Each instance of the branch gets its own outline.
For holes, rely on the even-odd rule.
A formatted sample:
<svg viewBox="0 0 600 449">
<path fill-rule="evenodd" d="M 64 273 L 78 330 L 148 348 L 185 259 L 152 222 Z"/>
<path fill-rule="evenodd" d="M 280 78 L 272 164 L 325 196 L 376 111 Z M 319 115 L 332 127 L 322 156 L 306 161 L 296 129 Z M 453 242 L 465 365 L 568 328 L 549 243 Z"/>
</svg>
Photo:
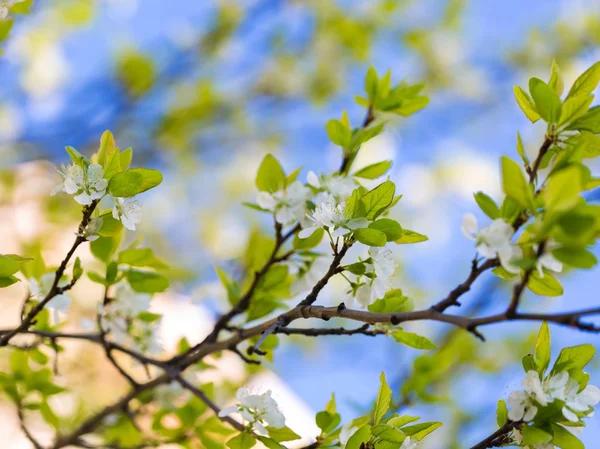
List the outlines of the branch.
<svg viewBox="0 0 600 449">
<path fill-rule="evenodd" d="M 59 282 L 65 271 L 68 263 L 80 244 L 87 241 L 85 237 L 82 237 L 86 228 L 97 205 L 100 200 L 94 200 L 91 204 L 83 208 L 83 217 L 78 229 L 78 234 L 71 248 L 56 271 L 53 283 L 45 298 L 29 311 L 27 315 L 23 318 L 19 326 L 0 337 L 0 346 L 6 346 L 12 337 L 26 329 L 32 324 L 35 318 L 54 297 L 65 292 L 75 284 L 76 279 L 73 279 L 70 283 L 63 287 L 58 286 Z"/>
<path fill-rule="evenodd" d="M 314 337 L 330 335 L 346 336 L 357 335 L 375 336 L 380 335 L 386 335 L 387 331 L 380 329 L 369 329 L 370 325 L 366 324 L 360 327 L 352 329 L 347 329 L 342 327 L 336 328 L 292 328 L 286 327 L 275 330 L 275 333 L 289 335 L 300 335 Z"/>
<path fill-rule="evenodd" d="M 36 449 L 44 449 L 44 448 L 31 433 L 28 429 L 25 423 L 25 419 L 22 407 L 20 400 L 17 404 L 17 411 L 21 429 L 24 434 L 34 447 Z"/>
<path fill-rule="evenodd" d="M 470 448 L 473 449 L 483 449 L 502 446 L 508 442 L 508 435 L 513 429 L 518 428 L 522 425 L 522 422 L 515 422 L 509 420 L 502 427 L 492 434 L 480 442 Z"/>
<path fill-rule="evenodd" d="M 204 392 L 187 381 L 181 376 L 179 375 L 174 378 L 182 387 L 188 390 L 208 406 L 218 416 L 221 410 Z M 239 431 L 244 431 L 244 426 L 240 423 L 236 421 L 228 416 L 223 417 L 219 417 L 220 420 L 229 424 L 234 428 Z"/>
</svg>

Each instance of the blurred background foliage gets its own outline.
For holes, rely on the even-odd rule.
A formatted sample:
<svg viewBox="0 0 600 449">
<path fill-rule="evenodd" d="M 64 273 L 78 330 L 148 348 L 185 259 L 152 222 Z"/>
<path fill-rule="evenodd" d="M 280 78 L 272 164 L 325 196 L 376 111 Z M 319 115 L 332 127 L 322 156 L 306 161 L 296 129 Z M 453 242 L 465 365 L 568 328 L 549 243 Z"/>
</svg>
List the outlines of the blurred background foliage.
<svg viewBox="0 0 600 449">
<path fill-rule="evenodd" d="M 88 154 L 96 150 L 101 132 L 111 128 L 122 148 L 134 147 L 138 164 L 160 168 L 165 174 L 165 184 L 144 199 L 143 240 L 172 265 L 173 293 L 159 297 L 154 306 L 166 315 L 163 337 L 170 352 L 182 335 L 193 341 L 205 335 L 215 311 L 226 306 L 226 296 L 213 270 L 216 264 L 241 277 L 251 264 L 243 253 L 265 241 L 270 223 L 239 203 L 254 199 L 253 177 L 264 153 L 275 152 L 288 170 L 298 168 L 326 171 L 338 165 L 340 156 L 328 142 L 323 124 L 347 108 L 353 126 L 362 121 L 360 107 L 353 102 L 369 64 L 381 73 L 391 68 L 395 80 L 425 81 L 431 104 L 422 112 L 397 124 L 363 148 L 356 166 L 393 158 L 392 178 L 404 195 L 397 218 L 407 228 L 423 230 L 431 240 L 417 248 L 402 248 L 395 253 L 405 272 L 402 288 L 418 304 L 430 304 L 451 289 L 467 274 L 474 250 L 458 233 L 461 214 L 475 210 L 471 193 L 481 189 L 497 199 L 501 196 L 497 161 L 500 154 L 514 154 L 515 132 L 521 131 L 532 154 L 540 146 L 544 129 L 529 125 L 514 103 L 511 87 L 534 75 L 546 78 L 552 57 L 561 65 L 567 83 L 600 57 L 600 5 L 594 0 L 546 0 L 487 2 L 460 0 L 232 0 L 162 2 L 157 0 L 59 0 L 24 2 L 13 7 L 10 20 L 0 22 L 3 54 L 0 58 L 0 253 L 40 254 L 49 266 L 61 260 L 79 215 L 70 198 L 47 196 L 58 179 L 51 166 L 66 160 L 62 148 L 69 144 Z M 319 411 L 333 391 L 346 421 L 369 408 L 380 370 L 384 369 L 393 385 L 397 407 L 448 424 L 430 441 L 431 447 L 465 448 L 495 427 L 495 402 L 518 381 L 520 358 L 530 349 L 533 326 L 509 324 L 485 331 L 489 342 L 482 344 L 463 332 L 425 323 L 413 326 L 439 344 L 440 349 L 425 354 L 369 337 L 309 340 L 302 337 L 282 337 L 272 362 L 257 368 L 245 366 L 233 356 L 200 374 L 206 382 L 216 382 L 215 395 L 223 400 L 247 375 L 289 395 L 290 426 L 305 436 L 314 428 L 310 411 Z M 83 344 L 61 353 L 61 374 L 80 390 L 82 413 L 114 397 L 126 387 L 101 356 Z M 595 272 L 564 276 L 566 293 L 561 299 L 528 298 L 527 306 L 560 310 L 573 301 L 582 307 L 596 302 Z M 507 287 L 488 279 L 464 300 L 464 313 L 498 310 L 506 303 Z M 90 283 L 79 282 L 74 291 L 77 304 L 72 322 L 92 315 L 100 292 Z M 17 312 L 24 286 L 16 285 L 9 289 L 2 325 Z M 7 418 L 0 425 L 10 447 L 27 447 L 18 434 L 18 423 Z M 563 345 L 580 343 L 589 337 L 557 328 L 552 336 Z M 324 302 L 338 303 L 344 284 L 335 282 L 327 288 Z M 597 417 L 582 436 L 585 443 L 600 437 Z M 92 256 L 83 261 L 93 268 Z"/>
</svg>

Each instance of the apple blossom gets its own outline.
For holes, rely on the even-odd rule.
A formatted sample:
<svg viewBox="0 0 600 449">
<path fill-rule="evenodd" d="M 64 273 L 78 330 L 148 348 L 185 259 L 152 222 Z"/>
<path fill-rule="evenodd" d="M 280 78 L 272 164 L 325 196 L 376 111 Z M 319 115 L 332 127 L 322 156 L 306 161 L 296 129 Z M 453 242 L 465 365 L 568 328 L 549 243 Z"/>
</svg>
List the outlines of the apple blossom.
<svg viewBox="0 0 600 449">
<path fill-rule="evenodd" d="M 226 408 L 217 413 L 219 417 L 224 417 L 236 412 L 241 414 L 244 420 L 248 421 L 257 431 L 263 434 L 267 434 L 266 426 L 277 428 L 281 428 L 285 427 L 285 417 L 279 409 L 276 401 L 272 398 L 270 390 L 262 394 L 251 394 L 247 388 L 241 387 L 236 394 L 237 404 Z"/>
<path fill-rule="evenodd" d="M 130 198 L 114 198 L 115 203 L 112 212 L 113 219 L 114 218 L 121 221 L 124 227 L 130 230 L 135 230 L 137 225 L 141 220 L 142 212 L 141 207 L 138 201 Z"/>
<path fill-rule="evenodd" d="M 317 206 L 311 214 L 307 214 L 307 218 L 312 222 L 312 226 L 306 227 L 299 233 L 299 238 L 307 238 L 320 228 L 326 228 L 330 233 L 333 239 L 348 233 L 355 229 L 366 227 L 369 221 L 365 218 L 346 219 L 344 215 L 345 207 L 345 203 L 343 202 L 337 205 L 331 202 L 324 202 Z"/>
<path fill-rule="evenodd" d="M 51 191 L 51 196 L 63 191 L 69 194 L 76 194 L 75 201 L 82 205 L 87 205 L 91 204 L 93 200 L 97 200 L 101 198 L 105 195 L 108 182 L 103 176 L 103 169 L 101 165 L 97 164 L 91 164 L 85 167 L 73 163 L 65 167 L 63 164 L 58 172 L 63 178 L 63 183 L 59 184 Z"/>
<path fill-rule="evenodd" d="M 285 226 L 293 223 L 302 219 L 304 215 L 305 206 L 310 190 L 297 180 L 284 189 L 271 193 L 264 191 L 259 192 L 257 199 L 257 204 L 263 209 L 274 212 L 276 221 Z"/>
</svg>

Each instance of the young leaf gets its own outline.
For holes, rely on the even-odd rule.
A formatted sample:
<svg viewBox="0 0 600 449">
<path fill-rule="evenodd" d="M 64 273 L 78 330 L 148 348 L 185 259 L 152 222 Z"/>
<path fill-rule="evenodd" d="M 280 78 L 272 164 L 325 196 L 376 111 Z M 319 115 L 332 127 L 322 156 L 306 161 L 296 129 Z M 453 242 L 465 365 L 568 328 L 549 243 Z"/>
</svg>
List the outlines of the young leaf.
<svg viewBox="0 0 600 449">
<path fill-rule="evenodd" d="M 358 177 L 368 179 L 375 179 L 385 174 L 389 170 L 392 165 L 392 161 L 384 161 L 375 163 L 362 168 L 353 174 L 351 176 Z"/>
<path fill-rule="evenodd" d="M 561 101 L 555 91 L 544 82 L 538 78 L 531 78 L 529 81 L 529 89 L 539 115 L 549 124 L 557 123 L 561 115 L 562 105 Z"/>
<path fill-rule="evenodd" d="M 521 207 L 524 209 L 533 209 L 534 207 L 533 196 L 529 185 L 521 169 L 517 163 L 511 159 L 503 156 L 501 162 L 503 188 L 505 193 Z"/>
<path fill-rule="evenodd" d="M 259 167 L 255 181 L 256 186 L 260 191 L 264 191 L 272 193 L 283 189 L 286 185 L 286 175 L 279 161 L 271 154 L 267 154 L 262 161 Z"/>
<path fill-rule="evenodd" d="M 576 96 L 569 98 L 565 101 L 563 105 L 562 110 L 558 124 L 560 126 L 564 124 L 573 122 L 584 115 L 588 110 L 594 98 L 593 94 L 586 96 Z"/>
<path fill-rule="evenodd" d="M 372 66 L 368 69 L 365 80 L 365 91 L 368 96 L 370 101 L 373 102 L 377 96 L 378 74 Z"/>
<path fill-rule="evenodd" d="M 161 173 L 157 170 L 141 168 L 135 168 L 117 174 L 110 180 L 108 188 L 109 192 L 115 197 L 131 197 L 155 187 L 161 183 L 163 178 Z"/>
<path fill-rule="evenodd" d="M 402 429 L 405 434 L 412 437 L 410 439 L 415 439 L 419 441 L 437 429 L 442 427 L 443 423 L 439 422 L 426 422 L 404 427 Z"/>
<path fill-rule="evenodd" d="M 550 348 L 551 342 L 549 328 L 547 322 L 544 322 L 541 327 L 537 337 L 535 348 L 535 362 L 537 366 L 537 370 L 542 376 L 548 367 L 550 360 L 551 353 L 550 352 Z"/>
<path fill-rule="evenodd" d="M 339 120 L 332 119 L 327 122 L 326 126 L 326 130 L 329 138 L 334 144 L 345 148 L 349 146 L 352 138 L 351 130 L 343 125 Z"/>
<path fill-rule="evenodd" d="M 293 430 L 286 426 L 286 427 L 281 428 L 267 427 L 268 432 L 271 438 L 278 442 L 293 441 L 301 438 L 302 437 L 293 431 Z"/>
<path fill-rule="evenodd" d="M 256 440 L 253 436 L 246 432 L 242 432 L 229 440 L 228 440 L 226 444 L 230 449 L 249 449 L 256 445 Z"/>
<path fill-rule="evenodd" d="M 500 217 L 500 210 L 497 205 L 491 197 L 480 191 L 474 194 L 474 197 L 481 210 L 490 218 L 494 220 Z"/>
<path fill-rule="evenodd" d="M 556 424 L 552 424 L 553 437 L 552 442 L 554 445 L 562 449 L 585 449 L 584 444 L 575 436 L 563 427 Z"/>
<path fill-rule="evenodd" d="M 589 344 L 584 344 L 578 346 L 563 348 L 560 353 L 556 361 L 552 370 L 552 374 L 556 374 L 562 371 L 569 371 L 575 369 L 582 369 L 591 361 L 595 354 L 595 349 L 593 345 Z"/>
<path fill-rule="evenodd" d="M 403 295 L 401 289 L 394 289 L 385 293 L 384 297 L 378 299 L 368 306 L 368 311 L 375 313 L 407 312 L 412 310 L 413 306 L 413 302 L 408 297 Z"/>
<path fill-rule="evenodd" d="M 368 246 L 376 247 L 380 247 L 385 246 L 386 242 L 387 242 L 386 235 L 384 232 L 374 229 L 366 228 L 362 228 L 354 231 L 354 238 L 359 242 L 364 244 Z"/>
<path fill-rule="evenodd" d="M 383 371 L 380 376 L 380 386 L 374 409 L 373 422 L 375 426 L 380 423 L 387 412 L 389 408 L 392 396 L 392 392 L 386 381 Z"/>
<path fill-rule="evenodd" d="M 304 239 L 299 238 L 297 234 L 293 241 L 293 247 L 296 249 L 300 249 L 305 250 L 313 248 L 320 244 L 323 238 L 324 234 L 324 228 L 320 228 L 315 231 L 308 237 Z"/>
<path fill-rule="evenodd" d="M 597 62 L 576 79 L 567 96 L 567 99 L 576 96 L 583 96 L 591 94 L 595 90 L 597 86 L 600 81 L 600 62 Z"/>
<path fill-rule="evenodd" d="M 564 90 L 564 83 L 562 75 L 559 66 L 554 59 L 551 66 L 551 76 L 548 84 L 556 93 L 560 97 Z"/>
<path fill-rule="evenodd" d="M 387 241 L 394 241 L 399 239 L 402 235 L 402 228 L 399 223 L 394 220 L 387 218 L 383 218 L 375 221 L 370 224 L 369 228 L 378 230 L 382 232 L 386 235 Z"/>
<path fill-rule="evenodd" d="M 523 426 L 521 430 L 522 436 L 523 437 L 522 444 L 533 445 L 543 445 L 551 441 L 552 441 L 552 435 L 546 432 L 541 429 L 531 426 Z"/>
<path fill-rule="evenodd" d="M 436 345 L 425 337 L 419 335 L 414 333 L 404 331 L 403 329 L 399 329 L 392 332 L 392 337 L 398 342 L 416 349 L 429 350 L 436 349 L 438 345 Z"/>
<path fill-rule="evenodd" d="M 537 111 L 534 103 L 530 96 L 519 86 L 514 86 L 513 88 L 515 97 L 518 104 L 521 109 L 525 114 L 529 120 L 533 123 L 537 122 L 541 118 Z"/>
<path fill-rule="evenodd" d="M 598 261 L 595 255 L 586 249 L 578 248 L 572 248 L 564 247 L 552 251 L 553 256 L 561 262 L 562 262 L 576 268 L 587 269 L 593 268 L 597 263 Z"/>
<path fill-rule="evenodd" d="M 395 243 L 400 244 L 410 244 L 423 242 L 428 240 L 428 237 L 414 231 L 406 229 L 403 229 L 401 238 L 397 240 L 396 239 Z"/>
<path fill-rule="evenodd" d="M 393 182 L 389 181 L 384 182 L 365 194 L 361 199 L 362 202 L 365 206 L 365 217 L 370 220 L 375 219 L 384 209 L 390 205 L 394 198 L 395 186 Z"/>
<path fill-rule="evenodd" d="M 371 437 L 371 426 L 367 425 L 364 425 L 356 431 L 348 440 L 346 444 L 345 449 L 360 449 L 364 448 L 364 443 L 368 442 Z"/>
<path fill-rule="evenodd" d="M 499 400 L 497 406 L 496 414 L 497 424 L 499 428 L 501 428 L 505 425 L 508 420 L 508 411 L 505 400 Z"/>
<path fill-rule="evenodd" d="M 168 279 L 157 273 L 146 271 L 130 270 L 126 272 L 126 276 L 131 286 L 135 291 L 143 293 L 154 293 L 161 292 L 167 289 L 169 285 Z"/>
<path fill-rule="evenodd" d="M 540 277 L 536 270 L 534 271 L 530 277 L 527 286 L 531 291 L 539 295 L 552 297 L 559 296 L 563 294 L 563 288 L 559 281 L 550 274 L 548 272 L 544 272 L 544 276 Z"/>
<path fill-rule="evenodd" d="M 529 165 L 529 160 L 527 155 L 525 149 L 520 133 L 517 132 L 517 146 L 516 146 L 518 154 L 519 154 L 525 164 Z"/>
</svg>

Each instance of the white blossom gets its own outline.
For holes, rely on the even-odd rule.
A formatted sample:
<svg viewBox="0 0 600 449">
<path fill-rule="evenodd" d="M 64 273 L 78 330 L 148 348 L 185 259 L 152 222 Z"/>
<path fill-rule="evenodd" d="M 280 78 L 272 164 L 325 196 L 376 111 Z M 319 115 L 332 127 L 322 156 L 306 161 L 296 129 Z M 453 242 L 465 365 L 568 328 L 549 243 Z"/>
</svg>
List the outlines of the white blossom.
<svg viewBox="0 0 600 449">
<path fill-rule="evenodd" d="M 536 265 L 540 278 L 543 278 L 544 275 L 543 270 L 544 268 L 558 273 L 562 272 L 563 264 L 559 261 L 552 255 L 551 251 L 557 247 L 556 243 L 549 241 L 546 245 L 544 252 L 537 260 Z"/>
<path fill-rule="evenodd" d="M 564 396 L 565 405 L 562 410 L 563 416 L 568 420 L 572 422 L 578 422 L 579 418 L 575 412 L 585 413 L 590 411 L 591 408 L 600 402 L 600 389 L 593 385 L 588 385 L 583 391 L 579 392 L 579 383 L 570 377 L 565 390 L 565 398 Z"/>
<path fill-rule="evenodd" d="M 30 277 L 28 281 L 28 287 L 31 298 L 40 301 L 46 297 L 50 291 L 54 282 L 55 277 L 55 273 L 47 273 L 42 275 L 39 281 L 35 277 Z M 54 321 L 58 321 L 59 314 L 67 314 L 71 303 L 71 298 L 63 293 L 57 295 L 52 298 L 46 307 L 54 312 L 53 317 Z"/>
<path fill-rule="evenodd" d="M 136 229 L 136 225 L 141 221 L 142 212 L 141 207 L 138 201 L 130 198 L 114 198 L 115 203 L 112 212 L 113 218 L 121 221 L 124 227 L 132 231 Z"/>
<path fill-rule="evenodd" d="M 103 168 L 98 164 L 91 164 L 85 168 L 73 163 L 65 167 L 63 164 L 58 172 L 63 178 L 63 183 L 59 184 L 51 191 L 51 196 L 63 191 L 69 194 L 76 194 L 75 201 L 82 205 L 89 205 L 94 200 L 100 199 L 105 195 L 108 182 L 103 176 Z"/>
<path fill-rule="evenodd" d="M 226 408 L 220 411 L 218 417 L 224 417 L 234 413 L 240 413 L 243 419 L 247 421 L 253 425 L 254 429 L 263 434 L 267 434 L 266 426 L 277 428 L 281 428 L 285 427 L 285 417 L 279 409 L 276 401 L 272 398 L 270 390 L 262 394 L 251 394 L 247 388 L 241 387 L 236 394 L 237 404 Z"/>
<path fill-rule="evenodd" d="M 507 401 L 510 408 L 508 415 L 508 418 L 512 421 L 520 421 L 522 420 L 526 422 L 533 420 L 533 419 L 537 413 L 538 409 L 533 403 L 531 398 L 523 391 L 514 391 L 510 393 Z"/>
<path fill-rule="evenodd" d="M 312 171 L 309 171 L 307 175 L 307 183 L 314 188 L 319 190 L 313 202 L 319 204 L 324 201 L 332 198 L 337 202 L 341 202 L 349 197 L 357 186 L 354 180 L 351 178 L 343 176 L 335 175 L 328 176 L 323 174 L 319 176 Z"/>
<path fill-rule="evenodd" d="M 327 228 L 333 238 L 339 237 L 348 233 L 355 229 L 367 227 L 369 221 L 365 218 L 346 219 L 344 215 L 345 209 L 345 202 L 336 205 L 332 202 L 324 202 L 317 206 L 311 215 L 307 215 L 308 219 L 312 222 L 311 226 L 305 228 L 298 234 L 300 238 L 307 238 L 319 228 Z"/>
<path fill-rule="evenodd" d="M 124 317 L 133 317 L 144 311 L 148 311 L 150 306 L 151 295 L 146 293 L 139 293 L 134 290 L 127 281 L 122 280 L 115 286 L 115 292 L 113 301 L 109 304 L 110 313 L 114 313 Z"/>
<path fill-rule="evenodd" d="M 103 219 L 100 217 L 91 218 L 82 233 L 75 234 L 84 238 L 88 241 L 96 241 L 99 237 L 99 232 L 102 227 L 103 223 Z"/>
<path fill-rule="evenodd" d="M 161 352 L 162 346 L 157 337 L 157 321 L 149 322 L 138 319 L 131 319 L 112 313 L 108 313 L 104 318 L 103 322 L 105 326 L 105 330 L 113 341 L 124 346 L 134 350 L 149 354 L 157 354 Z"/>
<path fill-rule="evenodd" d="M 285 226 L 293 223 L 302 219 L 305 211 L 305 204 L 310 192 L 308 188 L 298 181 L 296 181 L 283 189 L 273 193 L 262 191 L 258 193 L 257 200 L 258 205 L 262 208 L 271 211 L 275 213 L 275 220 L 279 223 Z"/>
<path fill-rule="evenodd" d="M 8 16 L 10 6 L 11 7 L 15 4 L 20 2 L 24 0 L 0 0 L 0 20 L 5 20 Z"/>
<path fill-rule="evenodd" d="M 469 239 L 477 242 L 477 249 L 478 253 L 487 258 L 492 259 L 498 257 L 503 268 L 509 272 L 516 274 L 520 272 L 519 267 L 511 263 L 513 259 L 521 257 L 522 253 L 521 249 L 512 243 L 512 238 L 514 230 L 510 224 L 501 219 L 496 219 L 489 225 L 479 230 L 476 217 L 469 213 L 464 215 L 461 228 L 463 234 Z"/>
<path fill-rule="evenodd" d="M 415 449 L 417 448 L 419 443 L 418 440 L 412 440 L 411 437 L 406 437 L 402 443 L 402 444 L 399 449 Z"/>
<path fill-rule="evenodd" d="M 369 281 L 358 287 L 355 293 L 347 298 L 347 305 L 352 308 L 355 299 L 363 309 L 378 299 L 383 297 L 387 292 L 393 288 L 393 277 L 398 266 L 390 249 L 387 247 L 373 247 L 369 248 L 369 252 L 371 263 L 365 264 L 367 273 L 374 273 L 376 278 L 367 280 Z"/>
</svg>

